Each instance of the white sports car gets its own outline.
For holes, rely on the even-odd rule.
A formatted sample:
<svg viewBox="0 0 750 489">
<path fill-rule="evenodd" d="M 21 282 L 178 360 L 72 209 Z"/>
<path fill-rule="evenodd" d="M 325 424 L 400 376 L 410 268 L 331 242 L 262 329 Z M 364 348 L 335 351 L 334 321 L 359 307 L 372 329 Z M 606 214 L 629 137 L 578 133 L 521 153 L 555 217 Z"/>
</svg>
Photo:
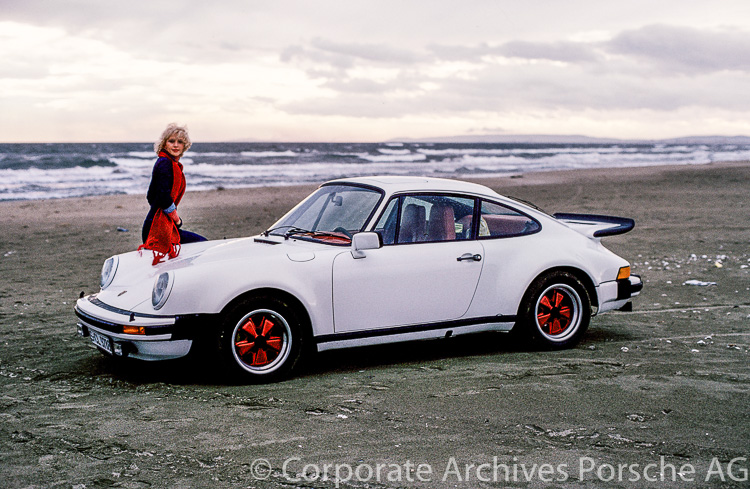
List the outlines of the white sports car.
<svg viewBox="0 0 750 489">
<path fill-rule="evenodd" d="M 630 274 L 629 263 L 602 246 L 600 237 L 628 232 L 635 223 L 626 218 L 577 214 L 549 215 L 529 205 L 500 195 L 485 186 L 458 181 L 415 177 L 369 177 L 336 180 L 324 184 L 259 236 L 185 244 L 178 257 L 153 266 L 151 253 L 135 251 L 108 258 L 103 266 L 100 292 L 77 300 L 78 332 L 108 355 L 146 360 L 172 359 L 187 355 L 194 346 L 205 345 L 216 351 L 229 369 L 249 379 L 274 380 L 289 374 L 307 352 L 488 331 L 509 332 L 523 336 L 541 348 L 573 347 L 585 332 L 593 315 L 616 309 L 625 309 L 642 288 L 641 278 Z"/>
</svg>

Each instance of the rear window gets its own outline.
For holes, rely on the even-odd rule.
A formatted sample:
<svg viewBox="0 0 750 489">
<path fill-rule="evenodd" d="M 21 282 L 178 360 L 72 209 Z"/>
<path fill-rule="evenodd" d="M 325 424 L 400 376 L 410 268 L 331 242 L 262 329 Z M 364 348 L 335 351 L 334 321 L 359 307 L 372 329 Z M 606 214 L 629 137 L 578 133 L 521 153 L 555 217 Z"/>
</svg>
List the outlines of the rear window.
<svg viewBox="0 0 750 489">
<path fill-rule="evenodd" d="M 541 225 L 533 219 L 510 208 L 493 202 L 483 201 L 481 207 L 478 235 L 479 239 L 486 238 L 494 238 L 518 236 L 535 233 L 541 229 Z"/>
</svg>

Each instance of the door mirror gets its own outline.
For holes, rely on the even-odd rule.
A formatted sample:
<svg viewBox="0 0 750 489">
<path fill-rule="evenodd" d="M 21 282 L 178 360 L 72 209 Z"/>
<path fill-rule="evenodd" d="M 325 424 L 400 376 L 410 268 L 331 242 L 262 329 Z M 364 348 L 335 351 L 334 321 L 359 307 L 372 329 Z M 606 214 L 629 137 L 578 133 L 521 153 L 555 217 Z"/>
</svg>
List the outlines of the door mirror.
<svg viewBox="0 0 750 489">
<path fill-rule="evenodd" d="M 363 232 L 352 235 L 351 252 L 354 259 L 365 258 L 366 255 L 363 251 L 368 250 L 379 249 L 381 246 L 381 239 L 379 234 L 375 232 Z"/>
</svg>

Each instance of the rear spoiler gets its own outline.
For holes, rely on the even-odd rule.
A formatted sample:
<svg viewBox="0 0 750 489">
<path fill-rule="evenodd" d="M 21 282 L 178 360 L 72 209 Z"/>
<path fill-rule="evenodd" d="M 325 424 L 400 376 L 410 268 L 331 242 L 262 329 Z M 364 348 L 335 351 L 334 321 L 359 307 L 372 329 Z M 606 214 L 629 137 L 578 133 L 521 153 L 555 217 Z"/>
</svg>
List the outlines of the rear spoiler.
<svg viewBox="0 0 750 489">
<path fill-rule="evenodd" d="M 554 218 L 567 224 L 574 229 L 587 236 L 598 238 L 622 234 L 629 232 L 634 228 L 636 222 L 632 219 L 622 217 L 588 214 L 562 213 L 554 213 Z"/>
</svg>

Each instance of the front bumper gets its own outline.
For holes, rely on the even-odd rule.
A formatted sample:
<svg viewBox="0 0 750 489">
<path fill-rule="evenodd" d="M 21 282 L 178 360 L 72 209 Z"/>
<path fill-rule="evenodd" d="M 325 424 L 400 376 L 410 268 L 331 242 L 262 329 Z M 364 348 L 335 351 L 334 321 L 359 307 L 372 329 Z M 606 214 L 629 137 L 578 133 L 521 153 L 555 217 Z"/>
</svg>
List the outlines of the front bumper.
<svg viewBox="0 0 750 489">
<path fill-rule="evenodd" d="M 150 361 L 180 358 L 188 354 L 193 344 L 200 315 L 174 316 L 163 316 L 135 313 L 115 308 L 101 302 L 94 296 L 87 296 L 78 300 L 74 309 L 78 319 L 77 331 L 80 336 L 91 338 L 92 343 L 101 351 L 109 355 Z"/>
<path fill-rule="evenodd" d="M 619 310 L 627 307 L 631 299 L 640 294 L 643 287 L 643 283 L 641 277 L 637 275 L 632 275 L 628 278 L 603 283 L 598 287 L 599 305 L 598 313 L 601 313 L 613 310 Z"/>
</svg>

